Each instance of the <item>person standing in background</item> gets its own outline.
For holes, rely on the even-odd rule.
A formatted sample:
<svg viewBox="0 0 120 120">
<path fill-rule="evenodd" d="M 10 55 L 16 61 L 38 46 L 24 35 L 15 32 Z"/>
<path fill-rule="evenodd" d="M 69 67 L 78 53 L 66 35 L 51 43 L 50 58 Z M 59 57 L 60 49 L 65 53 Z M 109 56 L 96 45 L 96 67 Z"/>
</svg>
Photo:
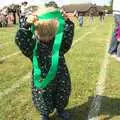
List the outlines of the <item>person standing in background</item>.
<svg viewBox="0 0 120 120">
<path fill-rule="evenodd" d="M 19 24 L 20 22 L 20 27 L 21 29 L 24 25 L 26 19 L 25 14 L 25 10 L 28 6 L 28 2 L 23 2 L 21 6 L 20 17 Z"/>
<path fill-rule="evenodd" d="M 78 14 L 78 19 L 80 27 L 84 26 L 83 25 L 83 14 L 81 13 Z"/>
<path fill-rule="evenodd" d="M 105 16 L 103 11 L 100 11 L 99 14 L 99 19 L 102 24 L 104 20 L 104 16 Z"/>
<path fill-rule="evenodd" d="M 113 13 L 115 21 L 115 27 L 113 32 L 111 41 L 109 49 L 109 51 L 108 51 L 111 56 L 116 58 L 119 62 L 120 60 L 120 45 L 116 38 L 116 30 L 120 24 L 120 0 L 113 0 Z"/>
<path fill-rule="evenodd" d="M 89 17 L 90 24 L 93 24 L 94 20 L 93 16 L 94 17 L 93 13 L 92 12 L 91 14 L 90 12 Z"/>
</svg>

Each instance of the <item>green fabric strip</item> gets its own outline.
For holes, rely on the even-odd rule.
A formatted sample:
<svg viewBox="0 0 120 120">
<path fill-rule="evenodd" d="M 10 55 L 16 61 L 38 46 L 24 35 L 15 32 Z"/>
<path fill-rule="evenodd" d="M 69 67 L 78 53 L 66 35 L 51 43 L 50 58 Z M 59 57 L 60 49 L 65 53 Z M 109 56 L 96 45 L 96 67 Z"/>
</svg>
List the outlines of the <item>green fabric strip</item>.
<svg viewBox="0 0 120 120">
<path fill-rule="evenodd" d="M 57 31 L 56 33 L 54 42 L 52 52 L 52 60 L 51 60 L 52 62 L 48 73 L 46 77 L 40 82 L 41 74 L 41 69 L 39 67 L 37 57 L 37 44 L 38 44 L 36 41 L 36 45 L 33 51 L 33 63 L 34 75 L 33 73 L 34 77 L 33 76 L 34 80 L 34 86 L 39 89 L 43 89 L 46 88 L 46 87 L 55 77 L 57 71 L 59 59 L 59 52 L 62 41 L 63 36 L 64 26 L 65 22 L 64 19 L 59 10 L 55 10 L 57 11 L 51 11 L 53 12 L 46 13 L 40 16 L 38 16 L 38 19 L 41 20 L 52 19 L 56 19 L 58 22 L 58 26 Z M 31 30 L 34 34 L 34 24 L 31 29 Z"/>
</svg>

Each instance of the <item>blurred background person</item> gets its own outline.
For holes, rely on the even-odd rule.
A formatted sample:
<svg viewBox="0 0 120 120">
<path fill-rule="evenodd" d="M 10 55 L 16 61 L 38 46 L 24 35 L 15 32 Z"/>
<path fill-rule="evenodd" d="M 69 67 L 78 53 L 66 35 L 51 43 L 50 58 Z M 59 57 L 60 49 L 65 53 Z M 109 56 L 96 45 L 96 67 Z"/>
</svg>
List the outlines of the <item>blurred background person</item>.
<svg viewBox="0 0 120 120">
<path fill-rule="evenodd" d="M 83 25 L 83 14 L 81 13 L 78 14 L 78 19 L 80 27 L 84 26 Z"/>
<path fill-rule="evenodd" d="M 111 41 L 109 49 L 109 51 L 108 51 L 111 56 L 114 57 L 119 61 L 120 61 L 120 45 L 118 41 L 117 40 L 115 34 L 116 36 L 116 30 L 120 24 L 120 0 L 113 0 L 113 13 L 115 21 L 115 27 L 113 32 Z"/>
<path fill-rule="evenodd" d="M 20 27 L 21 29 L 24 25 L 26 19 L 25 15 L 25 11 L 28 6 L 28 2 L 24 1 L 26 2 L 22 2 L 21 6 L 20 15 L 20 20 L 19 21 Z"/>
</svg>

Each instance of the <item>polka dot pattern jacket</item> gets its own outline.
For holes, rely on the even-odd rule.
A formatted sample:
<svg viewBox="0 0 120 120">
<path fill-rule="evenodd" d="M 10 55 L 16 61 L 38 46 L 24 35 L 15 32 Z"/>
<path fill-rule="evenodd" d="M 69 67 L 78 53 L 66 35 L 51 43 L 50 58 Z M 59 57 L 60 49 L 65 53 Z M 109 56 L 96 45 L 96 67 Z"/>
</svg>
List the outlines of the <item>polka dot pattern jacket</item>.
<svg viewBox="0 0 120 120">
<path fill-rule="evenodd" d="M 33 82 L 33 78 L 32 81 L 32 99 L 34 104 L 38 111 L 43 115 L 52 113 L 55 108 L 60 111 L 61 110 L 62 110 L 66 107 L 68 103 L 71 90 L 71 82 L 69 73 L 66 64 L 65 60 L 64 55 L 71 47 L 73 39 L 74 33 L 74 23 L 72 22 L 69 19 L 65 21 L 64 33 L 62 42 L 59 54 L 59 60 L 58 69 L 56 75 L 56 76 L 44 90 L 43 94 L 42 92 L 41 94 L 40 90 L 35 88 Z M 42 42 L 35 37 L 34 38 L 32 33 L 29 29 L 23 28 L 21 28 L 17 31 L 15 41 L 17 45 L 25 56 L 29 58 L 31 61 L 32 63 L 33 54 L 33 50 L 37 41 L 39 41 L 38 44 L 37 57 L 39 64 L 40 69 L 41 67 L 41 73 L 42 71 L 41 77 L 44 78 L 47 74 L 51 65 L 52 50 L 54 39 L 46 43 Z M 34 70 L 33 71 L 34 73 Z"/>
</svg>

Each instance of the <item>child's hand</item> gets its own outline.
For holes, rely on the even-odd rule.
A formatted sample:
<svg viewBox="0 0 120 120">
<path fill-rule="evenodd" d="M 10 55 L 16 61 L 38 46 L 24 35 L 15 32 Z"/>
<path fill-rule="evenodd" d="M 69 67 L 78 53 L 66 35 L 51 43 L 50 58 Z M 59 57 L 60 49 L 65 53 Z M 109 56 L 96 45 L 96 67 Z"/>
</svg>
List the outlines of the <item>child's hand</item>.
<svg viewBox="0 0 120 120">
<path fill-rule="evenodd" d="M 68 18 L 68 17 L 65 11 L 63 10 L 65 9 L 61 9 L 62 16 L 63 16 L 66 21 Z"/>
<path fill-rule="evenodd" d="M 63 10 L 65 9 L 61 9 L 62 16 L 63 16 L 65 20 L 69 20 L 68 19 L 72 21 L 72 19 L 70 15 L 70 14 L 67 13 Z"/>
<path fill-rule="evenodd" d="M 37 16 L 35 15 L 30 15 L 27 19 L 26 21 L 29 23 L 33 23 L 37 21 Z"/>
</svg>

